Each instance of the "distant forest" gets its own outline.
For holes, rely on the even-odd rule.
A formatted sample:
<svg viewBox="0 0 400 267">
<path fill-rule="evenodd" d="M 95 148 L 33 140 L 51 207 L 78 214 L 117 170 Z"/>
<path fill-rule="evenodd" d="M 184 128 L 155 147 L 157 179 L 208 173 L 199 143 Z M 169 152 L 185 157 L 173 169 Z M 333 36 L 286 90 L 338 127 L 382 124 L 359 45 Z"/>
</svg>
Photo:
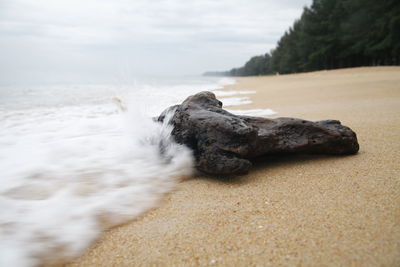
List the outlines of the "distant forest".
<svg viewBox="0 0 400 267">
<path fill-rule="evenodd" d="M 262 75 L 279 73 L 283 74 L 350 67 L 386 65 L 400 65 L 400 0 L 314 0 L 311 7 L 305 7 L 300 19 L 296 20 L 291 28 L 278 40 L 277 47 L 270 52 L 263 55 L 253 57 L 242 67 L 223 72 L 208 72 L 204 75 L 218 75 L 239 76 Z"/>
</svg>

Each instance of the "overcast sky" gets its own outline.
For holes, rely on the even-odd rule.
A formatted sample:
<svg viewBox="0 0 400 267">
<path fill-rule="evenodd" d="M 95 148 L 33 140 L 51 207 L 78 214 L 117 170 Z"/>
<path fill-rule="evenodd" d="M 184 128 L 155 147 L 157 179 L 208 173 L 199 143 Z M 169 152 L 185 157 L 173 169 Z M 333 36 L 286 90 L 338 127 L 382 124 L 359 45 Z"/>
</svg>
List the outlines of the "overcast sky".
<svg viewBox="0 0 400 267">
<path fill-rule="evenodd" d="M 303 7 L 310 4 L 312 0 L 122 0 L 0 0 L 0 83 L 35 82 L 109 82 L 126 76 L 161 75 L 183 75 L 200 74 L 208 70 L 226 70 L 243 65 L 251 56 L 263 54 L 275 47 L 277 41 L 301 14 Z"/>
</svg>

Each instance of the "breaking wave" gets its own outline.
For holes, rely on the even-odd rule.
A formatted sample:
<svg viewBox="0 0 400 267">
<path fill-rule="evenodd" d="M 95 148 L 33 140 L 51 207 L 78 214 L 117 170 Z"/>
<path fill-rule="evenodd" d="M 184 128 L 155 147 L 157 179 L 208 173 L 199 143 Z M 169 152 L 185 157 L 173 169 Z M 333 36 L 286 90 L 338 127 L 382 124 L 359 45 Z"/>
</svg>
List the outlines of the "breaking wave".
<svg viewBox="0 0 400 267">
<path fill-rule="evenodd" d="M 163 195 L 173 189 L 180 177 L 190 175 L 192 171 L 193 158 L 189 149 L 174 142 L 171 136 L 171 127 L 167 122 L 159 123 L 137 112 L 119 112 L 111 103 L 102 105 L 34 108 L 35 109 L 0 111 L 0 128 L 8 131 L 0 131 L 0 159 L 1 163 L 0 212 L 0 266 L 32 266 L 64 262 L 79 255 L 99 237 L 103 230 L 130 220 L 156 205 Z"/>
</svg>

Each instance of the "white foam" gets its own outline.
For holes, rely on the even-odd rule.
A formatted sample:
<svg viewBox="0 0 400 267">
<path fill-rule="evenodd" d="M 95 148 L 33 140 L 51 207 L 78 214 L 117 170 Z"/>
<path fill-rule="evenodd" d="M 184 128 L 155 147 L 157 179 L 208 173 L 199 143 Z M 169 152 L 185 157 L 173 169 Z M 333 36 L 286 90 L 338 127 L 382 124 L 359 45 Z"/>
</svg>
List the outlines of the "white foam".
<svg viewBox="0 0 400 267">
<path fill-rule="evenodd" d="M 228 91 L 217 90 L 213 91 L 217 97 L 223 97 L 227 96 L 240 95 L 254 94 L 257 92 L 255 91 L 248 90 L 244 91 Z"/>
<path fill-rule="evenodd" d="M 173 188 L 179 176 L 189 175 L 192 170 L 192 155 L 188 149 L 172 141 L 170 134 L 171 130 L 170 126 L 154 122 L 150 119 L 133 112 L 124 114 L 118 113 L 112 105 L 53 108 L 41 108 L 30 110 L 1 112 L 0 117 L 1 128 L 0 137 L 1 142 L 0 159 L 1 163 L 0 212 L 0 266 L 34 266 L 38 264 L 64 261 L 80 255 L 100 234 L 104 229 L 127 221 L 155 206 L 162 196 Z"/>
<path fill-rule="evenodd" d="M 225 106 L 249 104 L 251 100 L 246 95 L 252 91 L 225 92 L 220 90 L 223 85 L 235 83 L 229 78 L 215 82 L 190 84 L 154 85 L 149 84 L 109 86 L 45 86 L 37 88 L 0 88 L 0 192 L 0 266 L 33 266 L 44 263 L 61 262 L 80 255 L 101 233 L 104 229 L 132 219 L 156 205 L 159 200 L 176 185 L 178 177 L 189 175 L 192 171 L 193 157 L 187 148 L 177 144 L 170 138 L 171 129 L 168 125 L 155 123 L 150 117 L 159 115 L 165 108 L 180 103 L 189 95 L 205 90 L 212 90 L 220 96 L 234 96 L 221 99 Z M 115 96 L 122 98 L 129 111 L 121 114 L 111 100 Z M 261 110 L 231 112 L 255 113 Z"/>
<path fill-rule="evenodd" d="M 227 110 L 230 112 L 237 115 L 255 116 L 264 116 L 273 115 L 277 113 L 271 109 L 254 109 L 242 110 L 238 110 L 234 109 L 236 110 Z"/>
<path fill-rule="evenodd" d="M 236 80 L 230 77 L 223 77 L 219 79 L 218 84 L 223 87 L 223 86 L 232 85 L 236 83 Z"/>
<path fill-rule="evenodd" d="M 249 97 L 228 97 L 220 99 L 223 103 L 223 105 L 224 107 L 233 106 L 249 104 L 253 103 L 252 102 Z"/>
</svg>

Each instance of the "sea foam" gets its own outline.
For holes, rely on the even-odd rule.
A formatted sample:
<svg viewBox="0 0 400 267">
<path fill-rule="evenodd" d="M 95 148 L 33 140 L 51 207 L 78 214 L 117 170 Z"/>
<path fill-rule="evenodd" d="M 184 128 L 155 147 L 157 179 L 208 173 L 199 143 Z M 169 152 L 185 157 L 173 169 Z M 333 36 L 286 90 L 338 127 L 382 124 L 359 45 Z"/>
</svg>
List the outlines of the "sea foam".
<svg viewBox="0 0 400 267">
<path fill-rule="evenodd" d="M 214 90 L 217 95 L 227 97 L 222 100 L 226 106 L 250 103 L 250 99 L 244 95 L 255 92 L 245 91 L 228 92 L 219 90 L 225 85 L 234 83 L 234 79 L 224 78 L 218 81 L 197 81 L 184 84 L 178 83 L 147 83 L 135 85 L 71 85 L 0 88 L 0 211 L 0 266 L 36 266 L 45 263 L 63 263 L 80 255 L 99 237 L 103 230 L 128 221 L 156 206 L 158 201 L 175 187 L 180 177 L 191 175 L 193 168 L 193 156 L 189 149 L 174 142 L 171 136 L 171 127 L 166 121 L 162 125 L 152 119 L 169 106 L 180 103 L 189 95 L 205 90 Z M 126 105 L 128 109 L 123 113 L 120 109 Z M 111 100 L 118 95 L 123 101 L 117 99 Z"/>
<path fill-rule="evenodd" d="M 163 195 L 173 189 L 179 177 L 191 175 L 193 163 L 193 158 L 189 149 L 174 142 L 171 137 L 171 126 L 166 122 L 162 124 L 155 122 L 150 118 L 135 112 L 119 113 L 113 105 L 98 105 L 83 107 L 41 108 L 13 111 L 3 111 L 0 118 L 1 126 L 0 139 L 1 144 L 0 159 L 1 163 L 0 212 L 0 266 L 34 266 L 45 263 L 64 262 L 81 254 L 101 233 L 105 229 L 132 219 L 156 205 Z"/>
</svg>

